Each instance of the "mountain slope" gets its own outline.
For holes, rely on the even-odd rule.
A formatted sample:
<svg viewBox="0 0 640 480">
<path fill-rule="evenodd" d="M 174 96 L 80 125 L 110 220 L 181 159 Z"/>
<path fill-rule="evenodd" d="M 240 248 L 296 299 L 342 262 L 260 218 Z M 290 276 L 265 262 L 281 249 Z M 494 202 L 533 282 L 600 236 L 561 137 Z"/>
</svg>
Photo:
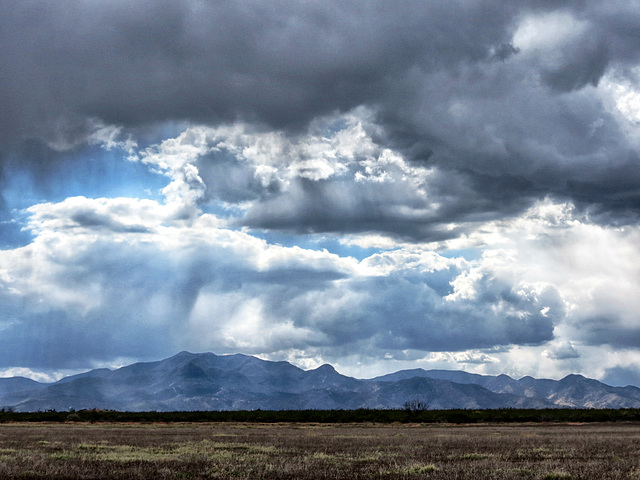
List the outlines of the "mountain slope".
<svg viewBox="0 0 640 480">
<path fill-rule="evenodd" d="M 183 352 L 159 362 L 137 363 L 114 370 L 100 369 L 65 378 L 53 384 L 43 384 L 26 379 L 0 379 L 0 405 L 20 411 L 83 409 L 95 408 L 133 411 L 210 410 L 245 410 L 399 408 L 407 401 L 418 400 L 432 409 L 542 408 L 563 407 L 599 408 L 640 407 L 640 389 L 633 387 L 616 388 L 576 375 L 560 380 L 537 380 L 527 376 L 517 381 L 503 374 L 496 377 L 471 374 L 459 371 L 431 370 L 406 370 L 368 380 L 360 380 L 342 375 L 328 364 L 307 372 L 286 362 L 272 362 L 241 354 L 220 356 L 210 353 L 196 354 Z"/>
<path fill-rule="evenodd" d="M 505 375 L 494 376 L 473 374 L 460 371 L 411 369 L 401 371 L 371 379 L 374 382 L 395 382 L 401 379 L 414 377 L 447 380 L 458 383 L 479 385 L 495 393 L 511 394 L 519 397 L 534 398 L 547 402 L 553 406 L 575 408 L 640 408 L 640 389 L 632 386 L 622 387 L 613 387 L 592 379 L 586 378 L 580 375 L 569 375 L 561 380 L 537 379 L 527 376 L 517 380 Z"/>
<path fill-rule="evenodd" d="M 30 379 L 22 377 L 12 377 L 8 378 L 0 378 L 0 397 L 7 394 L 24 390 L 36 390 L 41 388 L 45 388 L 47 384 L 40 383 Z"/>
</svg>

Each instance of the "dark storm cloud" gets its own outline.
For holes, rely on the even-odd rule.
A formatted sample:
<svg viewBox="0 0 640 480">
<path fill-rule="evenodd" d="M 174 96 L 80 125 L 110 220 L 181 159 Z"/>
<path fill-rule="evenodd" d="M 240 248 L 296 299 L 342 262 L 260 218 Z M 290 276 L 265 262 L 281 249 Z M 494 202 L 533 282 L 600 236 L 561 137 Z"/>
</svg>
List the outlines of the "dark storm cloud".
<svg viewBox="0 0 640 480">
<path fill-rule="evenodd" d="M 637 2 L 615 2 L 611 4 L 604 4 L 600 2 L 588 2 L 588 6 L 576 9 L 577 19 L 589 21 L 590 25 L 563 53 L 563 61 L 559 67 L 545 72 L 544 77 L 553 87 L 562 90 L 568 90 L 582 87 L 588 84 L 597 85 L 608 66 L 612 63 L 624 66 L 637 64 L 640 57 L 640 25 L 638 21 L 640 17 Z"/>
<path fill-rule="evenodd" d="M 255 176 L 253 170 L 250 166 L 240 162 L 233 155 L 219 154 L 212 158 L 211 156 L 199 159 L 195 164 L 203 181 L 207 187 L 203 201 L 208 202 L 222 201 L 232 203 L 238 203 L 255 200 L 279 189 L 277 183 L 270 185 L 262 186 Z"/>
<path fill-rule="evenodd" d="M 508 10 L 501 5 L 487 6 L 482 2 L 457 2 L 456 6 L 435 4 L 419 7 L 411 2 L 391 5 L 386 2 L 349 3 L 251 2 L 205 2 L 184 0 L 153 2 L 96 2 L 68 1 L 59 3 L 10 1 L 2 3 L 2 63 L 4 73 L 0 87 L 7 102 L 2 126 L 4 134 L 82 135 L 86 126 L 83 119 L 94 116 L 108 123 L 131 125 L 177 119 L 206 122 L 241 117 L 263 121 L 275 126 L 293 126 L 307 121 L 320 113 L 375 101 L 411 68 L 429 69 L 487 57 L 489 46 L 503 39 Z M 459 25 L 474 25 L 473 36 Z"/>
<path fill-rule="evenodd" d="M 375 141 L 403 152 L 409 160 L 437 167 L 444 183 L 464 184 L 436 200 L 446 200 L 436 216 L 392 220 L 392 205 L 412 198 L 383 199 L 364 189 L 345 207 L 318 211 L 325 195 L 340 189 L 340 184 L 301 181 L 297 188 L 304 200 L 296 213 L 282 207 L 297 198 L 267 194 L 265 204 L 256 203 L 246 220 L 247 225 L 313 231 L 374 229 L 404 236 L 438 238 L 443 222 L 469 218 L 488 219 L 516 213 L 546 195 L 575 201 L 582 208 L 597 211 L 602 222 L 635 222 L 640 201 L 640 161 L 615 119 L 605 111 L 599 98 L 590 91 L 608 71 L 628 80 L 639 60 L 640 14 L 639 2 L 512 2 L 508 1 L 402 2 L 212 2 L 189 0 L 150 2 L 63 1 L 55 3 L 11 0 L 0 3 L 0 96 L 4 102 L 0 119 L 0 150 L 6 162 L 8 149 L 32 136 L 60 149 L 75 145 L 93 131 L 97 122 L 124 126 L 130 131 L 173 121 L 213 124 L 232 121 L 251 122 L 295 136 L 320 115 L 365 105 L 376 111 L 384 132 Z M 235 188 L 229 188 L 220 175 L 210 177 L 210 197 L 235 202 L 262 198 L 261 188 L 244 172 L 223 161 L 215 173 L 234 175 Z M 517 31 L 529 18 L 538 19 L 536 35 L 553 39 L 557 32 L 546 33 L 545 14 L 567 15 L 568 36 L 546 49 L 515 45 Z M 44 158 L 35 169 L 45 166 Z"/>
<path fill-rule="evenodd" d="M 608 315 L 600 315 L 581 319 L 579 336 L 586 344 L 593 345 L 597 345 L 608 344 L 615 348 L 632 348 L 637 347 L 640 342 L 640 327 L 622 319 L 614 312 Z"/>
<path fill-rule="evenodd" d="M 396 182 L 382 183 L 356 183 L 347 178 L 314 181 L 305 179 L 297 179 L 285 192 L 276 192 L 250 208 L 241 222 L 252 227 L 270 229 L 282 229 L 298 233 L 340 232 L 347 233 L 380 232 L 412 240 L 418 239 L 441 240 L 456 236 L 471 228 L 470 224 L 452 228 L 450 224 L 490 220 L 519 212 L 529 204 L 535 193 L 528 182 L 516 177 L 482 177 L 484 194 L 480 194 L 472 187 L 480 182 L 479 176 L 458 172 L 436 172 L 430 178 L 427 198 L 398 178 Z"/>
<path fill-rule="evenodd" d="M 369 344 L 369 348 L 393 350 L 415 349 L 423 351 L 456 351 L 500 345 L 538 345 L 552 339 L 554 325 L 564 319 L 565 311 L 557 291 L 550 287 L 534 295 L 522 295 L 522 286 L 509 286 L 499 280 L 488 278 L 481 279 L 476 286 L 478 290 L 478 298 L 460 299 L 447 298 L 442 289 L 443 277 L 452 281 L 457 269 L 439 273 L 409 273 L 395 274 L 382 278 L 355 279 L 339 286 L 328 286 L 314 293 L 313 302 L 302 292 L 281 297 L 280 301 L 270 303 L 269 310 L 275 318 L 292 318 L 297 326 L 314 329 L 321 334 L 310 344 L 316 347 L 334 348 L 343 345 Z"/>
</svg>

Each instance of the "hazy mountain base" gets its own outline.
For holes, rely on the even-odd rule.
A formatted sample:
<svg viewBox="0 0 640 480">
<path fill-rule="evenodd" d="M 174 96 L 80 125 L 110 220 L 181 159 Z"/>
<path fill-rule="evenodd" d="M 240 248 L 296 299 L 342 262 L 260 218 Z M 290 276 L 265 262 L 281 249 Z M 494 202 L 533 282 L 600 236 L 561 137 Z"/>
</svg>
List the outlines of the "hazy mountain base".
<svg viewBox="0 0 640 480">
<path fill-rule="evenodd" d="M 426 409 L 536 409 L 570 407 L 575 408 L 640 408 L 640 389 L 633 387 L 614 387 L 577 375 L 571 375 L 561 380 L 537 380 L 527 376 L 517 381 L 507 376 L 481 376 L 459 371 L 425 370 L 408 370 L 368 380 L 361 380 L 339 374 L 328 364 L 314 370 L 304 371 L 286 362 L 271 362 L 244 355 L 217 356 L 211 353 L 197 354 L 182 352 L 159 362 L 133 364 L 116 370 L 100 369 L 65 378 L 53 384 L 44 384 L 21 378 L 0 379 L 0 405 L 18 411 L 101 409 L 128 411 L 276 410 L 401 409 L 406 402 L 418 399 Z"/>
</svg>

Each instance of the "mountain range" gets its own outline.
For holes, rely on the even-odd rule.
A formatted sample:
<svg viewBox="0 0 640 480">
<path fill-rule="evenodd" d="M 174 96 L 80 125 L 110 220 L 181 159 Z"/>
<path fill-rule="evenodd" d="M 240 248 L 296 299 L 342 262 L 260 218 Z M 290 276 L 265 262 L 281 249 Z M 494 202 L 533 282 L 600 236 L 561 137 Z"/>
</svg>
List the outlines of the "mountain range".
<svg viewBox="0 0 640 480">
<path fill-rule="evenodd" d="M 21 411 L 107 409 L 125 411 L 238 410 L 356 409 L 361 408 L 384 409 L 402 408 L 405 403 L 418 400 L 429 409 L 558 408 L 640 408 L 640 387 L 613 387 L 579 375 L 570 375 L 560 380 L 538 379 L 526 377 L 517 380 L 505 375 L 495 376 L 472 374 L 461 371 L 412 369 L 400 371 L 371 379 L 357 379 L 340 374 L 328 364 L 306 371 L 286 362 L 274 362 L 240 354 L 219 356 L 212 353 L 197 354 L 183 352 L 158 362 L 137 363 L 114 370 L 98 369 L 64 378 L 54 383 L 41 383 L 22 377 L 0 378 L 0 407 Z"/>
</svg>

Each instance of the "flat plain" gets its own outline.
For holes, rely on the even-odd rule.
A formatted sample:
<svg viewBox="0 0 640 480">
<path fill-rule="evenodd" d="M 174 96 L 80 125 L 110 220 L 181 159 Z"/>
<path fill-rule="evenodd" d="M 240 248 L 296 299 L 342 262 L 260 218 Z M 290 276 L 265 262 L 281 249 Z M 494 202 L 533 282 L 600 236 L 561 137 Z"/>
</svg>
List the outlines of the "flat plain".
<svg viewBox="0 0 640 480">
<path fill-rule="evenodd" d="M 0 478 L 35 479 L 362 479 L 640 479 L 640 425 L 635 423 L 570 424 L 439 425 L 397 424 L 261 424 L 239 423 L 175 424 L 52 424 L 0 423 Z"/>
</svg>

